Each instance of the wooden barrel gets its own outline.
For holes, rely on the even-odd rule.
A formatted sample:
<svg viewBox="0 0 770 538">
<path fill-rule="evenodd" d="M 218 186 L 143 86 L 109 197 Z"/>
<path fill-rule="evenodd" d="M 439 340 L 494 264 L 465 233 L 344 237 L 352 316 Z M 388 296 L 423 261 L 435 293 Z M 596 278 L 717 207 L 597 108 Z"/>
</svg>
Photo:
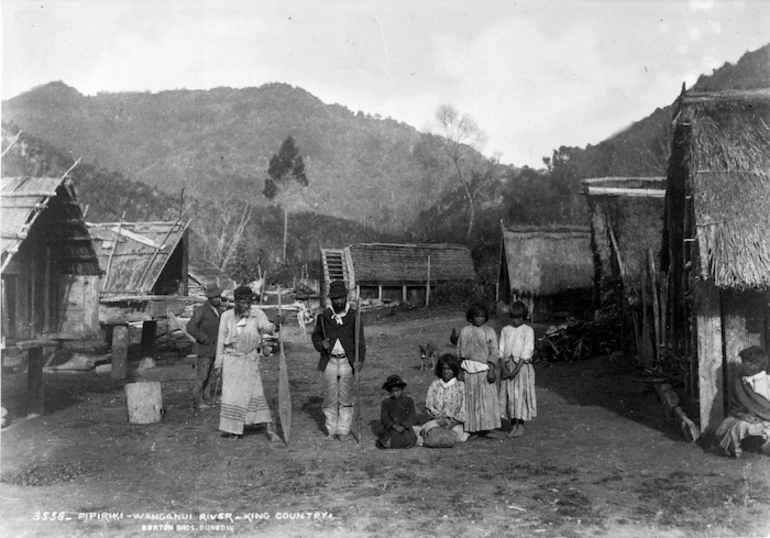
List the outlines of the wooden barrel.
<svg viewBox="0 0 770 538">
<path fill-rule="evenodd" d="M 137 424 L 147 424 L 159 422 L 161 419 L 162 401 L 161 382 L 138 382 L 124 385 L 127 399 L 128 419 L 130 423 Z"/>
</svg>

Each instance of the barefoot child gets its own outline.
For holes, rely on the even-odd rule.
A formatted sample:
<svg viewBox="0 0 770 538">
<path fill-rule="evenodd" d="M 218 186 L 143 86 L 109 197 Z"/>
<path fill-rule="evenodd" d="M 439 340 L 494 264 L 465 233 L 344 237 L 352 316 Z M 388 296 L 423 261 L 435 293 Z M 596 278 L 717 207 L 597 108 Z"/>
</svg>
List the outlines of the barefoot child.
<svg viewBox="0 0 770 538">
<path fill-rule="evenodd" d="M 431 442 L 425 443 L 426 438 L 431 430 L 436 429 L 447 430 L 445 437 L 453 444 L 467 440 L 468 434 L 464 431 L 463 424 L 465 420 L 465 390 L 464 383 L 457 378 L 460 370 L 459 362 L 452 354 L 444 354 L 439 357 L 435 369 L 435 373 L 439 379 L 435 380 L 429 387 L 426 398 L 426 408 L 432 419 L 421 427 L 420 434 L 422 440 L 417 443 L 426 446 L 431 446 Z M 448 434 L 451 430 L 454 436 Z M 433 432 L 432 437 L 437 433 Z"/>
<path fill-rule="evenodd" d="M 499 433 L 492 431 L 501 427 L 500 413 L 495 382 L 495 372 L 498 353 L 498 343 L 495 331 L 490 327 L 485 325 L 489 317 L 487 308 L 481 302 L 470 306 L 465 317 L 470 324 L 461 330 L 457 345 L 457 352 L 461 360 L 461 367 L 464 373 L 466 418 L 465 431 L 482 437 L 499 438 Z"/>
<path fill-rule="evenodd" d="M 382 388 L 390 393 L 390 397 L 383 401 L 381 407 L 381 420 L 385 431 L 380 436 L 376 444 L 377 448 L 411 448 L 417 444 L 417 436 L 413 429 L 416 422 L 416 413 L 414 403 L 410 397 L 403 395 L 403 390 L 407 384 L 397 375 L 391 375 L 387 379 Z"/>
<path fill-rule="evenodd" d="M 499 389 L 499 402 L 503 417 L 511 420 L 512 427 L 508 437 L 518 437 L 524 434 L 523 423 L 533 419 L 537 412 L 534 369 L 531 363 L 534 351 L 534 330 L 524 323 L 526 312 L 526 306 L 520 301 L 512 303 L 509 314 L 512 323 L 502 328 L 499 345 L 501 368 L 501 383 Z"/>
</svg>

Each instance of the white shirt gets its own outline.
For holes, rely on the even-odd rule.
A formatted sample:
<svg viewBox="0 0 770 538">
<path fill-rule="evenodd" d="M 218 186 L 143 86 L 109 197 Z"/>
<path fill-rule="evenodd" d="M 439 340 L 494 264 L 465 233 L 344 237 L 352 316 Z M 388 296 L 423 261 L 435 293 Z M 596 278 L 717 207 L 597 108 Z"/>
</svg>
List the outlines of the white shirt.
<svg viewBox="0 0 770 538">
<path fill-rule="evenodd" d="M 518 327 L 507 325 L 502 329 L 499 342 L 499 347 L 500 357 L 504 359 L 513 357 L 515 362 L 522 360 L 529 362 L 532 358 L 534 351 L 535 338 L 534 331 L 530 326 L 523 324 Z"/>
</svg>

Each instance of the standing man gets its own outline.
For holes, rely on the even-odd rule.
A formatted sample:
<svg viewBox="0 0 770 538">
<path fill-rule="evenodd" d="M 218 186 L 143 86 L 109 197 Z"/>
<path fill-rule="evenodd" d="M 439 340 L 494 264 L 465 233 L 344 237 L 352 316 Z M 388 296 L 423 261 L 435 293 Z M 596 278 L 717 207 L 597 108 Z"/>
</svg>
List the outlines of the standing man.
<svg viewBox="0 0 770 538">
<path fill-rule="evenodd" d="M 346 440 L 349 436 L 354 414 L 354 372 L 356 368 L 360 371 L 365 355 L 366 348 L 362 323 L 359 327 L 358 365 L 355 363 L 356 355 L 356 334 L 355 329 L 356 311 L 349 306 L 347 299 L 348 292 L 344 281 L 334 281 L 330 284 L 329 297 L 332 305 L 318 315 L 316 325 L 311 337 L 315 349 L 320 352 L 319 371 L 323 372 L 323 411 L 326 418 L 326 426 L 329 439 Z"/>
<path fill-rule="evenodd" d="M 274 430 L 272 415 L 265 396 L 261 376 L 261 364 L 264 341 L 262 335 L 279 330 L 281 319 L 271 322 L 263 311 L 257 308 L 252 308 L 253 297 L 251 287 L 241 286 L 234 290 L 234 308 L 223 313 L 220 321 L 214 368 L 222 371 L 223 381 L 219 428 L 224 438 L 237 439 L 242 438 L 245 425 L 264 424 L 267 437 L 271 441 L 280 440 Z"/>
<path fill-rule="evenodd" d="M 215 358 L 217 341 L 221 312 L 221 299 L 222 289 L 214 284 L 207 286 L 205 293 L 207 303 L 197 307 L 186 327 L 187 333 L 194 338 L 193 352 L 197 357 L 196 385 L 195 390 L 195 403 L 198 408 L 209 408 L 216 395 L 210 393 L 217 388 L 213 386 L 212 366 Z"/>
</svg>

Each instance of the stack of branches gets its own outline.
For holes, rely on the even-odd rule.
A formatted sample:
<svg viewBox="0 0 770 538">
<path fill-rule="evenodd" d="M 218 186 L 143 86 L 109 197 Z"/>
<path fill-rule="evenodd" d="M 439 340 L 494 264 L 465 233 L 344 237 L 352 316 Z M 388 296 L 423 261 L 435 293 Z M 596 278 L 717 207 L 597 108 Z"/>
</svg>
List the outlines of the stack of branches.
<svg viewBox="0 0 770 538">
<path fill-rule="evenodd" d="M 620 348 L 620 322 L 617 316 L 609 316 L 591 321 L 569 320 L 561 325 L 549 327 L 544 334 L 537 339 L 536 346 L 536 356 L 538 361 L 556 362 L 561 361 L 571 362 L 609 353 Z"/>
</svg>

